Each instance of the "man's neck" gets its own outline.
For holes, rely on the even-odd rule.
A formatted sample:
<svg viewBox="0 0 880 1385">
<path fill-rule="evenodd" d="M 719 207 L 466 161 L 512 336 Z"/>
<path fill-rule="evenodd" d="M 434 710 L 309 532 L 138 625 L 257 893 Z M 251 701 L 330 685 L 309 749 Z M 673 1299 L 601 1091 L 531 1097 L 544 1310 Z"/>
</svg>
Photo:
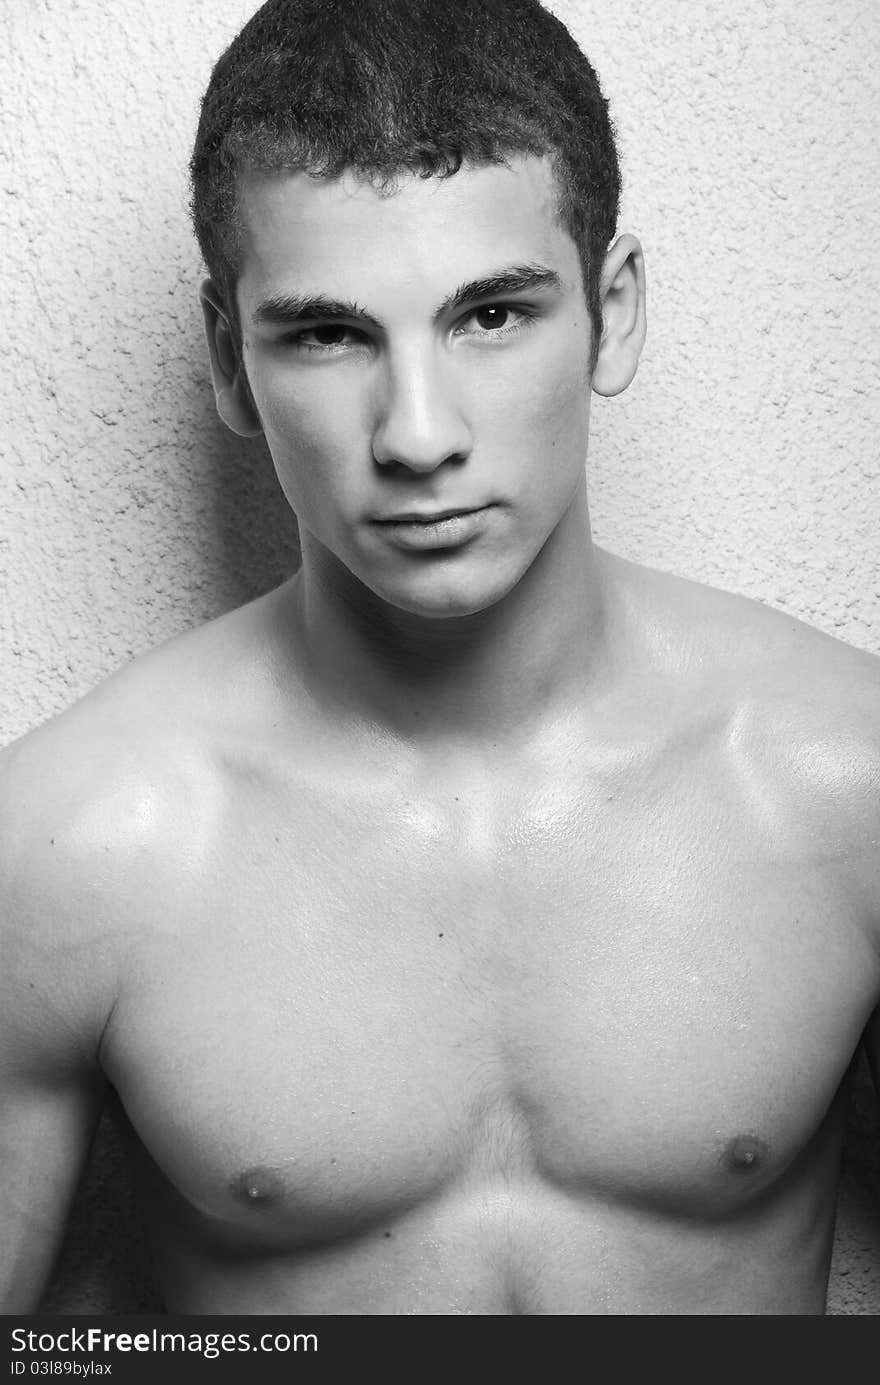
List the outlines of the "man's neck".
<svg viewBox="0 0 880 1385">
<path fill-rule="evenodd" d="M 607 677 L 610 665 L 609 592 L 601 556 L 592 544 L 586 505 L 573 508 L 511 593 L 487 609 L 464 617 L 423 618 L 388 605 L 348 574 L 329 576 L 306 552 L 302 569 L 288 589 L 288 614 L 297 627 L 300 669 L 314 699 L 342 721 L 358 723 L 426 749 L 451 743 L 515 741 L 574 711 Z"/>
</svg>

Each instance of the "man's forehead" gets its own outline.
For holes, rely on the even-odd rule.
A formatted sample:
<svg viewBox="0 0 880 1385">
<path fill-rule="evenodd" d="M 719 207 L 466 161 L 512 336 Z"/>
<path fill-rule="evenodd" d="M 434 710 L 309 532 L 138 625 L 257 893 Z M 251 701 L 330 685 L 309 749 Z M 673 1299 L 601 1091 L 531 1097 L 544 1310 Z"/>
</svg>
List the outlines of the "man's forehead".
<svg viewBox="0 0 880 1385">
<path fill-rule="evenodd" d="M 301 172 L 245 172 L 239 182 L 239 210 L 242 234 L 239 261 L 239 295 L 250 303 L 296 286 L 359 297 L 391 276 L 437 290 L 490 272 L 500 264 L 551 263 L 563 280 L 578 281 L 578 253 L 559 216 L 559 191 L 549 159 L 519 155 L 503 165 L 466 166 L 447 178 L 402 174 L 385 187 L 348 171 L 336 178 L 320 178 Z"/>
</svg>

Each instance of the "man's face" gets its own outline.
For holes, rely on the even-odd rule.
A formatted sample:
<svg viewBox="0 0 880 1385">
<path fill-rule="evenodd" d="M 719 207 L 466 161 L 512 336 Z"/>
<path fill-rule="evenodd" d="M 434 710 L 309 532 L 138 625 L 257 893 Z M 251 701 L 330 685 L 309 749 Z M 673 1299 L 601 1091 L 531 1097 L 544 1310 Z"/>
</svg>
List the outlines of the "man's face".
<svg viewBox="0 0 880 1385">
<path fill-rule="evenodd" d="M 515 586 L 582 491 L 589 422 L 591 335 L 576 247 L 558 219 L 556 186 L 547 161 L 523 156 L 508 166 L 465 167 L 449 179 L 406 177 L 385 196 L 351 174 L 330 181 L 296 173 L 250 175 L 241 186 L 244 250 L 238 292 L 245 369 L 280 483 L 299 520 L 305 560 L 331 573 L 341 564 L 369 590 L 399 609 L 426 616 L 466 615 L 495 604 Z"/>
</svg>

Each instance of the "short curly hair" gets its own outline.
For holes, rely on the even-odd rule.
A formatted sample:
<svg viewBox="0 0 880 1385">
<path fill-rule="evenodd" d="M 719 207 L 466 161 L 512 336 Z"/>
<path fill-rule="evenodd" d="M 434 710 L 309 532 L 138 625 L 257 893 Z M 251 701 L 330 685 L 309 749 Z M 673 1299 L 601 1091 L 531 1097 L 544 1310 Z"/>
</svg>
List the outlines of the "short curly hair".
<svg viewBox="0 0 880 1385">
<path fill-rule="evenodd" d="M 579 251 L 585 296 L 594 330 L 594 361 L 603 325 L 599 287 L 603 259 L 616 230 L 620 195 L 620 172 L 613 125 L 595 71 L 562 22 L 534 0 L 266 0 L 216 62 L 204 97 L 190 165 L 192 222 L 208 271 L 224 294 L 237 341 L 241 339 L 234 296 L 242 241 L 237 205 L 239 169 L 293 169 L 331 177 L 349 169 L 389 188 L 401 173 L 449 177 L 465 166 L 504 162 L 516 153 L 550 156 L 558 186 L 560 217 Z"/>
</svg>

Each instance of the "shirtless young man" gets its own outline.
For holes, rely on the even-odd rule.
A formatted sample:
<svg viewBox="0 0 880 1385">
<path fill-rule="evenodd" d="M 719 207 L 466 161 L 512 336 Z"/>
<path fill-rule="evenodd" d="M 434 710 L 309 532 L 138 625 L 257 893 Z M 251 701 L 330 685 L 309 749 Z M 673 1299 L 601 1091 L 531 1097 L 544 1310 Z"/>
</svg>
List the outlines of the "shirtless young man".
<svg viewBox="0 0 880 1385">
<path fill-rule="evenodd" d="M 419 1314 L 821 1314 L 824 1310 L 842 1130 L 841 1082 L 880 998 L 880 662 L 765 606 L 620 560 L 591 543 L 584 475 L 591 390 L 613 396 L 633 380 L 645 332 L 643 256 L 636 239 L 615 233 L 618 184 L 612 132 L 592 70 L 561 26 L 530 1 L 269 0 L 215 68 L 194 155 L 195 220 L 212 276 L 203 295 L 219 414 L 238 434 L 264 433 L 302 534 L 302 571 L 274 593 L 145 655 L 4 754 L 2 855 L 2 1305 L 10 1313 L 38 1302 L 107 1084 L 120 1099 L 171 1313 Z"/>
</svg>

